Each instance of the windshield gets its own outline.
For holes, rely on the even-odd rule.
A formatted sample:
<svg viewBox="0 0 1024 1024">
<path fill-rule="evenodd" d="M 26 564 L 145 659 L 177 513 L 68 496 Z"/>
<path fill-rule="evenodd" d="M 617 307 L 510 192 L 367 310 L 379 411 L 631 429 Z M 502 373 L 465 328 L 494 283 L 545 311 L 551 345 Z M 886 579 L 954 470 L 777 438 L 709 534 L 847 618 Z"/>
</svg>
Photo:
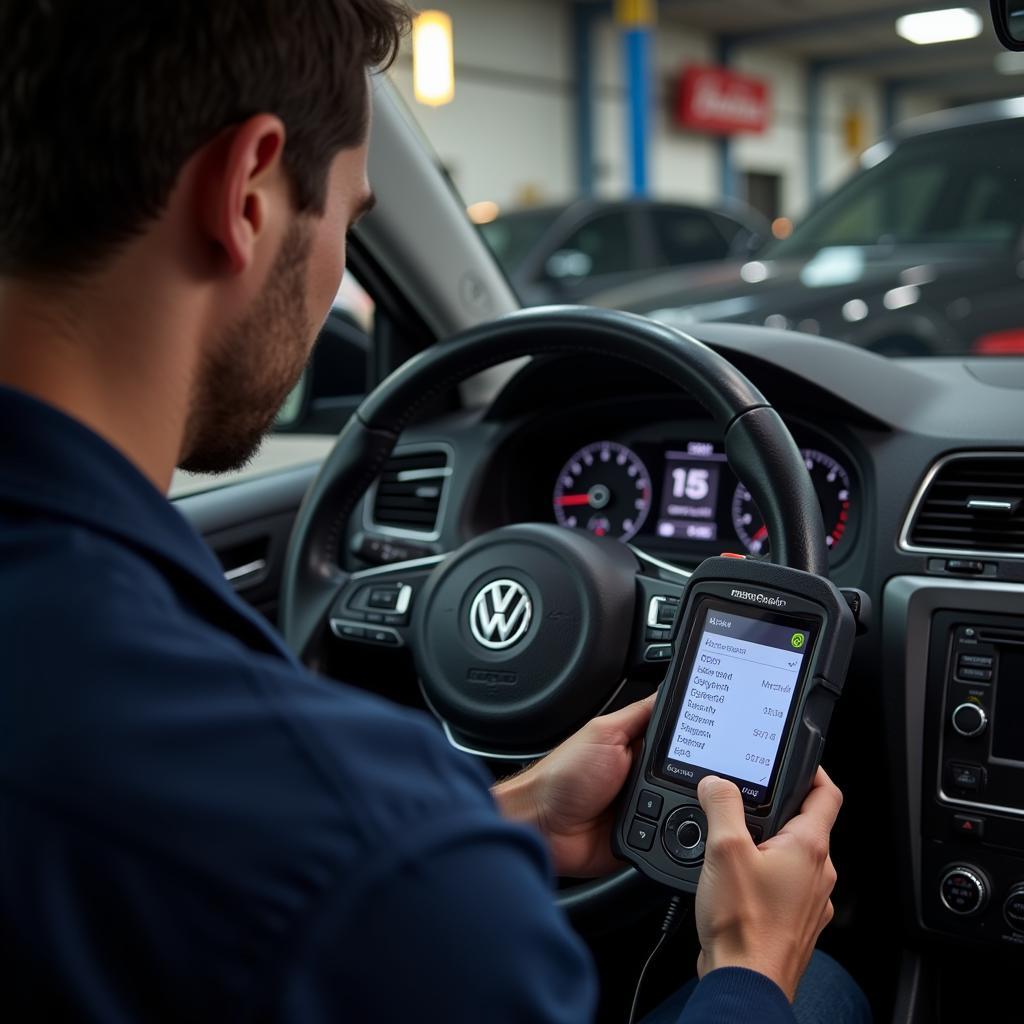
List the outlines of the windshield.
<svg viewBox="0 0 1024 1024">
<path fill-rule="evenodd" d="M 523 305 L 586 304 L 635 312 L 684 329 L 700 322 L 727 321 L 829 338 L 893 357 L 1024 356 L 1024 281 L 1017 269 L 1024 256 L 1024 54 L 1005 52 L 982 18 L 971 15 L 968 35 L 948 35 L 940 10 L 906 21 L 891 0 L 821 0 L 817 3 L 642 3 L 434 0 L 451 35 L 442 55 L 408 44 L 389 73 Z"/>
</svg>

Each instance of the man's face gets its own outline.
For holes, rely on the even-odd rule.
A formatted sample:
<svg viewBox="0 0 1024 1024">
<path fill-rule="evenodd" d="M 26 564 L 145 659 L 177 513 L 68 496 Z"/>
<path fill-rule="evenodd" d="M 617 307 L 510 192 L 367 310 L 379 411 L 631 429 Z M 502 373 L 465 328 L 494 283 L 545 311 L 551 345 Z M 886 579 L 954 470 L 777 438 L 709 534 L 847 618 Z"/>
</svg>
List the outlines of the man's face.
<svg viewBox="0 0 1024 1024">
<path fill-rule="evenodd" d="M 340 152 L 331 165 L 326 208 L 323 215 L 295 215 L 285 234 L 263 290 L 249 310 L 206 351 L 196 384 L 187 434 L 188 445 L 180 467 L 191 472 L 216 473 L 241 467 L 256 453 L 283 402 L 297 382 L 310 357 L 311 350 L 337 292 L 345 265 L 345 233 L 373 201 L 366 179 L 367 146 Z"/>
</svg>

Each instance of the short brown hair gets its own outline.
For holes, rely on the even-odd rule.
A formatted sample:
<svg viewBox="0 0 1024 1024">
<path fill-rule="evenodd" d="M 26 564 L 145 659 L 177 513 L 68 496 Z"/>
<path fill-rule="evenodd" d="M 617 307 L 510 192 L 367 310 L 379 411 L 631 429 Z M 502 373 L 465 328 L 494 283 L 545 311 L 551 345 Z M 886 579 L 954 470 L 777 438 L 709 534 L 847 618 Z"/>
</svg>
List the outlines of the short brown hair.
<svg viewBox="0 0 1024 1024">
<path fill-rule="evenodd" d="M 362 143 L 367 129 L 367 69 L 393 61 L 410 14 L 399 0 L 2 0 L 0 16 L 0 274 L 23 276 L 76 273 L 96 264 L 160 213 L 186 160 L 224 129 L 261 112 L 280 116 L 288 131 L 283 158 L 298 209 L 322 212 L 330 162 L 339 151 Z"/>
</svg>

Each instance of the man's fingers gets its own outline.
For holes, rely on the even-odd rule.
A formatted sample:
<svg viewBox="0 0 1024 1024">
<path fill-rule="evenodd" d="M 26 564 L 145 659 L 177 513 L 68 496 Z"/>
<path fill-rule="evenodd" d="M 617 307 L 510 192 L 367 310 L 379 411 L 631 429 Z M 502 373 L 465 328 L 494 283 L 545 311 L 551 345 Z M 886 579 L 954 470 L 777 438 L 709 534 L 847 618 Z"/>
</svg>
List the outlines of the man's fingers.
<svg viewBox="0 0 1024 1024">
<path fill-rule="evenodd" d="M 708 820 L 708 842 L 711 852 L 726 845 L 748 846 L 753 849 L 754 845 L 746 826 L 743 803 L 739 790 L 734 784 L 715 776 L 708 776 L 700 781 L 698 788 L 698 798 Z"/>
<path fill-rule="evenodd" d="M 834 784 L 823 769 L 819 768 L 814 784 L 804 801 L 799 814 L 788 822 L 780 831 L 826 843 L 839 813 L 842 803 L 842 793 Z"/>
<path fill-rule="evenodd" d="M 626 745 L 641 737 L 649 722 L 657 695 L 654 693 L 619 710 L 594 720 L 602 729 L 622 733 Z"/>
</svg>

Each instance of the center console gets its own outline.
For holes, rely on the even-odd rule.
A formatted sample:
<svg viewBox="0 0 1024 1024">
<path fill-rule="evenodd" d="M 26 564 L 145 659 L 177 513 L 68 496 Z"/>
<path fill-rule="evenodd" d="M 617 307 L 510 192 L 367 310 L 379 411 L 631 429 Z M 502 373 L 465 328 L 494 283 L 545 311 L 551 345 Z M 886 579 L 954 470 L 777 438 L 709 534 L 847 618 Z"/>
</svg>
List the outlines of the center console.
<svg viewBox="0 0 1024 1024">
<path fill-rule="evenodd" d="M 903 669 L 905 688 L 906 769 L 914 904 L 918 925 L 929 932 L 1024 951 L 1024 586 L 1006 583 L 972 583 L 921 577 L 897 577 L 887 585 L 883 606 L 887 667 Z"/>
</svg>

